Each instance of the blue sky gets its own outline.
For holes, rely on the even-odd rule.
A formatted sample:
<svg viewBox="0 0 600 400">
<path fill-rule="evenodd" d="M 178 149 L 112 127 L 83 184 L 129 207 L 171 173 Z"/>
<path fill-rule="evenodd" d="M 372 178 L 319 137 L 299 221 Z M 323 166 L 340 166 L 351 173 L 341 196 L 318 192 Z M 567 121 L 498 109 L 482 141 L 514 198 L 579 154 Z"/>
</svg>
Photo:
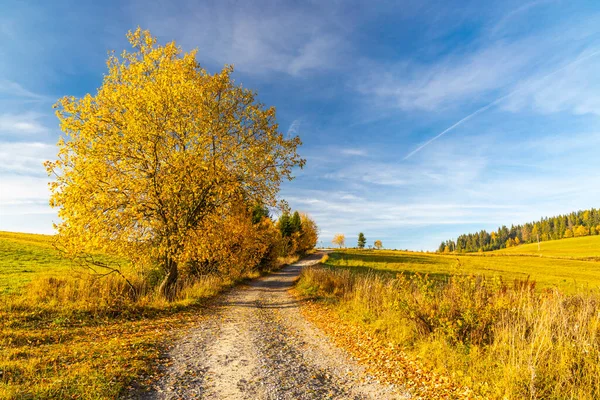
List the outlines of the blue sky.
<svg viewBox="0 0 600 400">
<path fill-rule="evenodd" d="M 139 25 L 155 34 L 163 44 L 174 39 L 187 50 L 198 47 L 200 64 L 214 72 L 227 63 L 236 65 L 235 81 L 258 91 L 260 101 L 277 107 L 281 131 L 302 136 L 302 152 L 308 163 L 293 182 L 283 184 L 281 195 L 292 207 L 310 213 L 321 228 L 321 241 L 327 245 L 334 233 L 345 233 L 348 245 L 354 245 L 358 232 L 364 232 L 369 242 L 379 238 L 389 248 L 435 249 L 440 241 L 470 231 L 493 228 L 600 205 L 600 3 L 596 1 L 389 1 L 373 2 L 341 1 L 285 2 L 199 1 L 63 2 L 0 0 L 0 230 L 50 233 L 57 214 L 48 207 L 47 177 L 41 163 L 55 155 L 55 144 L 60 133 L 50 105 L 64 95 L 82 96 L 100 86 L 108 50 L 127 48 L 125 33 Z"/>
</svg>

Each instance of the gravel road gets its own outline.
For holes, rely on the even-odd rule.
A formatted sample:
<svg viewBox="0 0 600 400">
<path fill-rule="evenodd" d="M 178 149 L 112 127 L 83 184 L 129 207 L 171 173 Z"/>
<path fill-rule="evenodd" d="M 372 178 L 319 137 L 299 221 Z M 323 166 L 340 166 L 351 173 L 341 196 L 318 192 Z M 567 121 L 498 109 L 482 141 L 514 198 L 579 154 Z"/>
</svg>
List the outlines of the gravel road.
<svg viewBox="0 0 600 400">
<path fill-rule="evenodd" d="M 315 254 L 268 276 L 252 281 L 248 285 L 231 290 L 216 303 L 211 311 L 211 317 L 203 321 L 174 346 L 169 354 L 170 363 L 163 378 L 156 383 L 154 391 L 136 398 L 153 399 L 389 399 L 408 398 L 393 387 L 381 384 L 365 374 L 364 370 L 345 352 L 337 347 L 320 331 L 305 320 L 299 311 L 299 303 L 288 291 L 304 266 L 317 263 L 323 254 Z"/>
</svg>

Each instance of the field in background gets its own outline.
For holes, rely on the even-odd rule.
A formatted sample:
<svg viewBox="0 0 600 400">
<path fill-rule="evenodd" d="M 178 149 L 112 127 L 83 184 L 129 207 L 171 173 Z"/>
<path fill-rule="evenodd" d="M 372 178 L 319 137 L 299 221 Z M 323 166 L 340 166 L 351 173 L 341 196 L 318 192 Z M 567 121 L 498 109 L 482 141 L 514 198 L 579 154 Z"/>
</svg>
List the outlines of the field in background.
<svg viewBox="0 0 600 400">
<path fill-rule="evenodd" d="M 585 237 L 542 242 L 542 256 L 531 253 L 531 244 L 515 247 L 514 253 L 505 250 L 482 254 L 476 253 L 465 255 L 424 253 L 382 250 L 355 250 L 333 251 L 325 265 L 350 268 L 358 272 L 374 271 L 392 276 L 401 273 L 429 275 L 436 279 L 446 279 L 453 275 L 481 275 L 500 278 L 508 282 L 516 280 L 534 280 L 538 289 L 555 288 L 568 293 L 574 293 L 580 290 L 600 288 L 600 255 L 600 236 Z"/>
<path fill-rule="evenodd" d="M 569 238 L 550 241 L 544 241 L 539 243 L 539 251 L 537 243 L 531 243 L 497 250 L 487 254 L 498 254 L 513 255 L 518 254 L 533 255 L 545 257 L 561 257 L 585 259 L 588 258 L 594 258 L 600 261 L 600 234 L 593 236 L 588 236 L 573 238 Z"/>
</svg>

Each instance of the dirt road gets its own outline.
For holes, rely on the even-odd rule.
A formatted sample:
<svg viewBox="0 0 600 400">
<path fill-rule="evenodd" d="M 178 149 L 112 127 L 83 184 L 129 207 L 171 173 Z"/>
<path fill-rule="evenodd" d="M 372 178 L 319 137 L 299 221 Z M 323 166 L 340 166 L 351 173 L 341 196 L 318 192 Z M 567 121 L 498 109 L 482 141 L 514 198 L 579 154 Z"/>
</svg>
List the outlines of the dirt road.
<svg viewBox="0 0 600 400">
<path fill-rule="evenodd" d="M 298 301 L 290 295 L 289 290 L 303 267 L 318 262 L 322 255 L 317 254 L 263 278 L 253 281 L 244 287 L 234 289 L 220 299 L 212 311 L 211 317 L 189 332 L 170 352 L 171 364 L 152 392 L 141 397 L 148 399 L 389 399 L 408 398 L 395 388 L 380 384 L 365 374 L 364 370 L 342 350 L 338 348 L 320 331 L 305 320 L 300 313 Z"/>
</svg>

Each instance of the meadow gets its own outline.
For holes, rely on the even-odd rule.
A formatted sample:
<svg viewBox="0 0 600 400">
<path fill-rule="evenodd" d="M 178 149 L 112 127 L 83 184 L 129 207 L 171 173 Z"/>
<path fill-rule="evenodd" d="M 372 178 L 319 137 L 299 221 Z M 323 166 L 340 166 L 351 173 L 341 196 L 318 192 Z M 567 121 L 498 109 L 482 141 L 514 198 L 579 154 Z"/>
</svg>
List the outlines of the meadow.
<svg viewBox="0 0 600 400">
<path fill-rule="evenodd" d="M 585 237 L 545 242 L 541 243 L 542 252 L 537 252 L 537 244 L 529 244 L 487 253 L 445 254 L 379 250 L 362 250 L 348 249 L 340 252 L 335 251 L 330 254 L 326 265 L 351 268 L 356 272 L 377 272 L 393 276 L 399 273 L 428 275 L 433 278 L 443 280 L 455 275 L 479 275 L 501 279 L 507 282 L 518 280 L 526 280 L 535 281 L 537 289 L 556 288 L 569 294 L 588 289 L 600 289 L 600 251 L 600 236 Z"/>
<path fill-rule="evenodd" d="M 471 388 L 475 397 L 497 399 L 594 399 L 600 397 L 600 280 L 600 236 L 595 236 L 542 243 L 543 256 L 534 253 L 530 246 L 483 254 L 435 254 L 395 251 L 353 250 L 335 251 L 324 257 L 320 266 L 304 270 L 298 284 L 300 292 L 334 311 L 343 319 L 374 335 L 380 342 L 397 345 L 427 369 L 450 377 L 459 384 Z"/>
<path fill-rule="evenodd" d="M 124 393 L 135 378 L 142 384 L 155 378 L 163 349 L 187 327 L 201 320 L 207 301 L 226 289 L 243 280 L 259 276 L 258 272 L 249 271 L 238 277 L 207 275 L 185 284 L 175 301 L 168 302 L 151 290 L 142 291 L 142 296 L 133 300 L 123 279 L 116 275 L 99 278 L 63 257 L 54 249 L 52 236 L 4 232 L 0 232 L 0 399 L 27 398 L 66 398 L 113 399 Z M 278 260 L 278 265 L 294 261 L 297 257 Z M 140 281 L 132 280 L 134 284 L 144 287 Z"/>
<path fill-rule="evenodd" d="M 532 243 L 516 246 L 494 251 L 488 254 L 517 255 L 534 255 L 544 257 L 559 257 L 583 259 L 600 260 L 600 235 L 588 236 L 549 241 L 544 241 L 539 243 L 539 250 L 537 243 Z"/>
<path fill-rule="evenodd" d="M 71 262 L 62 258 L 54 249 L 52 243 L 52 237 L 47 235 L 25 234 L 0 231 L 0 295 L 17 292 L 33 279 L 43 276 L 59 276 L 71 270 Z"/>
</svg>

